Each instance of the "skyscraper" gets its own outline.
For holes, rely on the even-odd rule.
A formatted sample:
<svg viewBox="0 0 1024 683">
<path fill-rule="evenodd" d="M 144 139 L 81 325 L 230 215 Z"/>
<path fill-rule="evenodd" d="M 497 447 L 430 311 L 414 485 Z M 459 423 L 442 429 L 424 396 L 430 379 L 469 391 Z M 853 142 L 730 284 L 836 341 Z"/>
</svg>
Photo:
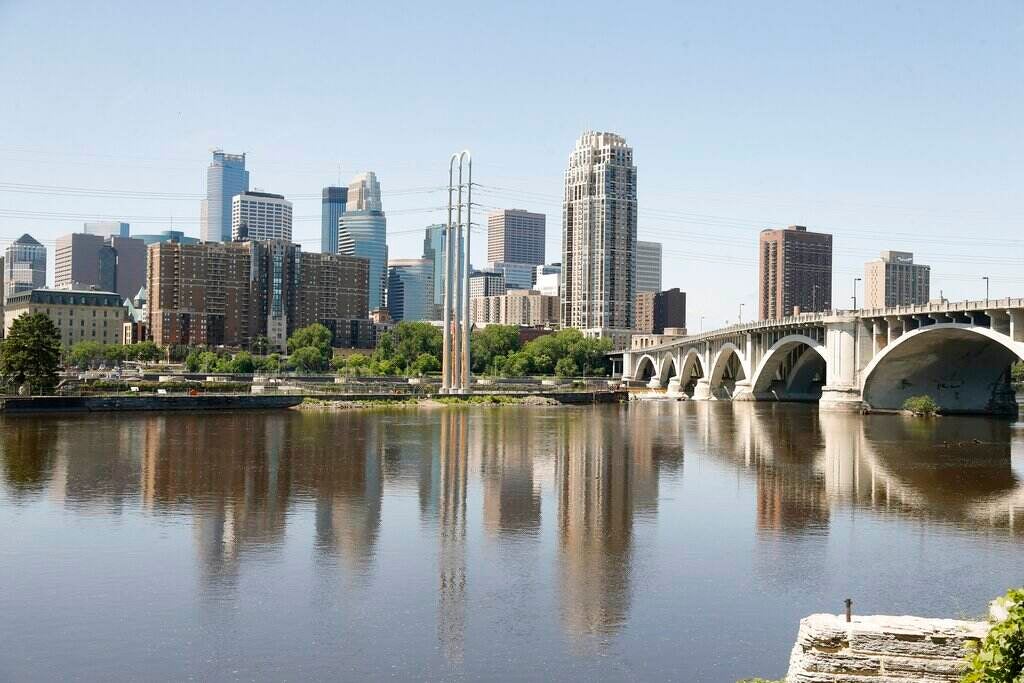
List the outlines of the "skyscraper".
<svg viewBox="0 0 1024 683">
<path fill-rule="evenodd" d="M 810 232 L 803 226 L 790 226 L 785 229 L 767 229 L 760 232 L 759 259 L 759 319 L 779 319 L 792 315 L 796 312 L 812 312 L 830 310 L 832 306 L 832 238 L 830 234 Z"/>
<path fill-rule="evenodd" d="M 338 237 L 338 253 L 368 258 L 370 284 L 369 301 L 370 311 L 383 308 L 388 265 L 386 234 L 386 217 L 382 209 L 380 185 L 373 171 L 360 174 L 349 184 L 346 211 L 339 220 Z"/>
<path fill-rule="evenodd" d="M 427 259 L 394 259 L 389 262 L 387 297 L 387 310 L 394 321 L 406 321 L 429 320 L 433 310 L 433 263 Z"/>
<path fill-rule="evenodd" d="M 145 285 L 146 245 L 142 240 L 111 235 L 104 238 L 98 234 L 75 233 L 57 237 L 54 258 L 54 285 L 56 289 L 95 290 L 118 293 L 125 299 L 132 297 Z"/>
<path fill-rule="evenodd" d="M 292 203 L 285 199 L 283 195 L 261 192 L 245 191 L 234 196 L 231 201 L 231 241 L 241 241 L 282 240 L 290 242 L 292 238 Z"/>
<path fill-rule="evenodd" d="M 662 292 L 662 244 L 657 242 L 643 241 L 638 240 L 636 244 L 637 248 L 636 257 L 636 293 L 649 292 Z"/>
<path fill-rule="evenodd" d="M 324 187 L 322 193 L 321 238 L 321 253 L 338 253 L 338 232 L 339 220 L 345 212 L 348 194 L 348 187 Z"/>
<path fill-rule="evenodd" d="M 44 288 L 46 283 L 46 248 L 28 234 L 24 234 L 6 248 L 4 255 L 5 272 L 4 277 L 5 288 L 4 293 L 5 298 L 17 292 Z"/>
<path fill-rule="evenodd" d="M 232 218 L 232 197 L 249 189 L 249 174 L 245 167 L 245 154 L 237 155 L 226 153 L 218 148 L 212 152 L 213 158 L 207 170 L 207 196 L 201 205 L 200 237 L 202 241 L 215 242 L 227 242 L 231 240 Z"/>
<path fill-rule="evenodd" d="M 621 338 L 632 329 L 636 270 L 637 170 L 633 162 L 633 151 L 621 136 L 613 133 L 587 131 L 578 139 L 565 174 L 562 237 L 561 320 L 563 326 L 581 328 L 591 335 Z"/>
<path fill-rule="evenodd" d="M 423 246 L 423 258 L 431 262 L 433 297 L 432 309 L 429 320 L 440 320 L 443 306 L 444 286 L 445 248 L 446 238 L 445 234 L 446 226 L 442 224 L 437 224 L 426 227 Z"/>
<path fill-rule="evenodd" d="M 864 288 L 864 308 L 880 308 L 928 303 L 930 296 L 930 266 L 914 263 L 912 252 L 882 251 L 880 258 L 865 263 Z"/>
<path fill-rule="evenodd" d="M 85 222 L 83 230 L 84 234 L 97 235 L 104 237 L 111 236 L 130 237 L 130 226 L 128 222 L 108 221 L 100 221 L 98 222 Z"/>
<path fill-rule="evenodd" d="M 544 214 L 515 209 L 505 209 L 488 215 L 487 261 L 492 262 L 502 262 L 541 265 L 545 259 L 545 228 L 546 218 Z"/>
</svg>

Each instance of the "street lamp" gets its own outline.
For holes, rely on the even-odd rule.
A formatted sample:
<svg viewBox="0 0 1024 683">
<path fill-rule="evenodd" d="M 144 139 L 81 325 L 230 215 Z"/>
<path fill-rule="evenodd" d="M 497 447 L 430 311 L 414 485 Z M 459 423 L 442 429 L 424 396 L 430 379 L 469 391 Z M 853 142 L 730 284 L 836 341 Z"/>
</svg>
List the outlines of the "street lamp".
<svg viewBox="0 0 1024 683">
<path fill-rule="evenodd" d="M 985 282 L 986 290 L 986 304 L 989 300 L 990 286 L 990 281 L 989 276 L 982 276 L 982 278 Z"/>
<path fill-rule="evenodd" d="M 853 302 L 853 310 L 857 311 L 857 306 L 856 293 L 857 283 L 863 279 L 859 277 L 855 277 L 853 281 L 853 294 L 852 298 Z"/>
<path fill-rule="evenodd" d="M 812 312 L 818 312 L 817 303 L 817 292 L 819 288 L 819 285 L 815 284 L 812 287 Z"/>
<path fill-rule="evenodd" d="M 701 334 L 703 331 L 703 325 L 705 317 L 704 315 L 700 316 L 699 331 Z"/>
<path fill-rule="evenodd" d="M 743 308 L 744 304 L 740 302 L 739 307 L 739 315 L 738 322 L 742 323 L 743 317 Z"/>
</svg>

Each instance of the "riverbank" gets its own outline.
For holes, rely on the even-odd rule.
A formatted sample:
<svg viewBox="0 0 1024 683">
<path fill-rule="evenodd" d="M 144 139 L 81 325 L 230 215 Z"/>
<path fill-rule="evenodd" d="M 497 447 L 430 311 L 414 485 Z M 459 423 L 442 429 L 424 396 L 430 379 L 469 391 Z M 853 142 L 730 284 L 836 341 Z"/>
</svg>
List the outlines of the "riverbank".
<svg viewBox="0 0 1024 683">
<path fill-rule="evenodd" d="M 304 397 L 297 395 L 208 394 L 195 395 L 73 396 L 66 397 L 58 396 L 14 397 L 0 398 L 0 415 L 27 415 L 65 413 L 105 412 L 178 411 L 238 410 L 277 410 L 290 408 L 300 404 Z"/>
<path fill-rule="evenodd" d="M 399 406 L 420 407 L 435 407 L 483 405 L 484 406 L 548 406 L 579 405 L 605 403 L 617 403 L 626 400 L 626 396 L 619 392 L 564 392 L 544 394 L 515 394 L 499 393 L 441 396 L 442 395 L 411 396 L 396 394 L 360 395 L 341 397 L 322 397 L 306 396 L 296 408 L 303 410 L 344 410 Z"/>
</svg>

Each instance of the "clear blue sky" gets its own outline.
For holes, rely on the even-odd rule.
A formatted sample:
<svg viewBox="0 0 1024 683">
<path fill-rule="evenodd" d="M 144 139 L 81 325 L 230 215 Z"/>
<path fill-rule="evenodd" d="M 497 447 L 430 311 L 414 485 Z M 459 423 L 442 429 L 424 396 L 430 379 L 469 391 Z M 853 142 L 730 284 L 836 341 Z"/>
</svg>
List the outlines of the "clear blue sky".
<svg viewBox="0 0 1024 683">
<path fill-rule="evenodd" d="M 548 215 L 548 261 L 559 261 L 562 173 L 575 139 L 586 127 L 621 132 L 633 146 L 639 171 L 640 237 L 665 243 L 665 283 L 688 291 L 691 329 L 735 319 L 741 302 L 748 318 L 755 312 L 757 232 L 795 222 L 835 234 L 834 304 L 845 307 L 863 263 L 883 249 L 906 249 L 933 266 L 933 296 L 983 297 L 982 275 L 991 275 L 993 295 L 1024 295 L 1024 2 L 823 2 L 507 3 L 51 2 L 0 0 L 0 245 L 26 231 L 47 243 L 93 215 L 124 217 L 141 233 L 175 226 L 197 235 L 199 202 L 210 147 L 247 153 L 253 186 L 291 196 L 296 204 L 296 239 L 318 249 L 320 187 L 372 168 L 382 181 L 393 257 L 418 256 L 424 226 L 442 219 L 443 192 L 411 190 L 442 186 L 450 153 L 466 146 L 473 150 L 480 204 L 538 210 Z M 29 193 L 11 183 L 140 192 L 140 197 Z M 473 260 L 483 262 L 484 238 L 478 237 Z"/>
</svg>

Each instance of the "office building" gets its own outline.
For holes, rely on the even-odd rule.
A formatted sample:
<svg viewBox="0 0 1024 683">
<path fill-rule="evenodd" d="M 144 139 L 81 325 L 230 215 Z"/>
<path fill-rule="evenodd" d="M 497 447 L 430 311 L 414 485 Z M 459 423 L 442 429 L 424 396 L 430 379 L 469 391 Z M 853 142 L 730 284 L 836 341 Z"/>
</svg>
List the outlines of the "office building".
<svg viewBox="0 0 1024 683">
<path fill-rule="evenodd" d="M 423 258 L 431 261 L 433 296 L 433 307 L 429 320 L 438 320 L 442 318 L 444 291 L 446 232 L 446 226 L 442 224 L 437 224 L 426 227 L 425 232 L 423 251 Z M 461 260 L 461 249 L 458 254 Z"/>
<path fill-rule="evenodd" d="M 83 233 L 105 237 L 115 236 L 122 237 L 130 237 L 130 223 L 114 221 L 99 221 L 97 222 L 85 222 L 83 228 Z"/>
<path fill-rule="evenodd" d="M 335 187 L 331 186 L 323 188 L 322 193 L 321 220 L 321 253 L 338 253 L 338 232 L 339 220 L 345 212 L 348 194 L 348 187 Z"/>
<path fill-rule="evenodd" d="M 667 328 L 686 328 L 686 294 L 677 288 L 659 292 L 639 292 L 636 297 L 636 331 L 641 334 L 664 334 Z"/>
<path fill-rule="evenodd" d="M 387 309 L 392 321 L 414 321 L 431 320 L 434 312 L 433 279 L 433 262 L 428 259 L 393 259 L 389 261 L 387 295 Z"/>
<path fill-rule="evenodd" d="M 125 316 L 122 297 L 115 292 L 37 289 L 19 291 L 11 295 L 6 302 L 4 312 L 4 328 L 7 333 L 15 319 L 24 314 L 44 313 L 53 321 L 60 333 L 62 346 L 68 347 L 80 341 L 90 341 L 106 344 L 120 344 L 122 339 L 122 326 Z"/>
<path fill-rule="evenodd" d="M 509 290 L 504 294 L 489 296 L 470 297 L 470 320 L 475 325 L 494 324 L 536 327 L 550 327 L 558 324 L 559 308 L 560 302 L 557 296 L 542 295 L 538 290 Z"/>
<path fill-rule="evenodd" d="M 103 237 L 97 234 L 74 233 L 57 238 L 54 258 L 55 264 L 54 286 L 58 289 L 98 290 L 119 293 L 124 300 L 134 295 L 145 285 L 146 245 L 142 240 L 114 235 Z"/>
<path fill-rule="evenodd" d="M 365 172 L 356 177 L 348 187 L 346 211 L 339 220 L 338 237 L 338 253 L 368 259 L 370 284 L 369 303 L 371 311 L 383 307 L 385 298 L 385 288 L 388 276 L 388 257 L 386 217 L 382 209 L 380 185 L 374 172 Z"/>
<path fill-rule="evenodd" d="M 502 262 L 538 265 L 545 263 L 545 228 L 546 218 L 544 214 L 515 209 L 505 209 L 489 214 L 488 219 L 487 258 L 488 262 Z"/>
<path fill-rule="evenodd" d="M 122 324 L 122 344 L 128 345 L 148 340 L 148 295 L 144 285 L 134 297 L 128 298 L 123 303 L 125 310 L 125 318 Z"/>
<path fill-rule="evenodd" d="M 6 248 L 4 255 L 5 272 L 4 277 L 4 296 L 8 297 L 14 293 L 44 288 L 46 284 L 46 273 L 47 259 L 46 248 L 28 234 L 24 234 Z"/>
<path fill-rule="evenodd" d="M 612 338 L 614 342 L 627 341 L 632 332 L 636 267 L 637 184 L 637 169 L 633 162 L 633 151 L 621 136 L 605 132 L 586 132 L 577 141 L 565 173 L 562 236 L 561 320 L 563 326 L 583 329 L 588 336 Z"/>
<path fill-rule="evenodd" d="M 5 258 L 0 255 L 0 321 L 4 321 L 4 311 L 5 289 L 4 285 L 5 279 Z M 0 325 L 0 339 L 3 339 L 3 325 Z"/>
<path fill-rule="evenodd" d="M 213 159 L 206 171 L 206 198 L 200 208 L 200 225 L 199 229 L 200 239 L 204 242 L 231 242 L 231 198 L 249 189 L 249 173 L 246 169 L 246 155 L 228 155 L 222 150 L 213 150 Z"/>
<path fill-rule="evenodd" d="M 231 201 L 231 240 L 236 241 L 253 241 L 282 240 L 290 242 L 292 238 L 292 226 L 293 214 L 292 203 L 279 194 L 253 191 L 246 191 L 234 196 Z"/>
<path fill-rule="evenodd" d="M 370 338 L 367 304 L 368 292 L 368 265 L 365 259 L 332 254 L 304 253 L 299 246 L 282 241 L 252 241 L 248 242 L 184 244 L 166 241 L 149 246 L 147 289 L 150 337 L 159 345 L 248 346 L 256 336 L 266 336 L 274 350 L 285 350 L 287 338 L 297 329 L 319 321 L 334 332 L 334 346 L 352 346 Z"/>
<path fill-rule="evenodd" d="M 912 252 L 890 251 L 882 251 L 880 258 L 865 263 L 864 288 L 864 307 L 869 309 L 922 304 L 928 303 L 930 296 L 930 266 L 915 263 Z"/>
<path fill-rule="evenodd" d="M 200 237 L 202 241 L 213 242 L 229 242 L 232 238 L 232 197 L 249 189 L 249 174 L 245 167 L 245 155 L 228 154 L 219 149 L 212 152 L 212 160 L 207 170 L 207 197 L 201 204 L 200 227 Z"/>
<path fill-rule="evenodd" d="M 662 292 L 662 266 L 663 260 L 661 243 L 637 240 L 636 245 L 636 285 L 635 289 L 636 293 L 647 292 Z"/>
<path fill-rule="evenodd" d="M 496 262 L 489 262 L 486 266 L 485 270 L 501 274 L 504 278 L 506 289 L 528 289 L 533 288 L 536 265 L 530 264 L 498 261 Z"/>
<path fill-rule="evenodd" d="M 803 226 L 790 226 L 785 229 L 767 229 L 761 231 L 759 249 L 759 319 L 779 319 L 801 312 L 812 312 L 832 310 L 832 238 L 830 234 L 810 232 Z"/>
<path fill-rule="evenodd" d="M 550 264 L 535 266 L 533 278 L 533 288 L 545 295 L 560 297 L 560 288 L 561 264 Z"/>
<path fill-rule="evenodd" d="M 490 296 L 504 294 L 507 290 L 507 285 L 503 274 L 491 271 L 473 271 L 470 276 L 469 281 L 469 295 L 472 300 L 473 297 Z"/>
<path fill-rule="evenodd" d="M 183 244 L 195 244 L 201 241 L 196 238 L 187 236 L 181 231 L 171 229 L 162 231 L 158 233 L 144 234 L 137 234 L 131 237 L 141 241 L 147 246 L 152 244 L 166 242 L 175 242 Z"/>
</svg>

